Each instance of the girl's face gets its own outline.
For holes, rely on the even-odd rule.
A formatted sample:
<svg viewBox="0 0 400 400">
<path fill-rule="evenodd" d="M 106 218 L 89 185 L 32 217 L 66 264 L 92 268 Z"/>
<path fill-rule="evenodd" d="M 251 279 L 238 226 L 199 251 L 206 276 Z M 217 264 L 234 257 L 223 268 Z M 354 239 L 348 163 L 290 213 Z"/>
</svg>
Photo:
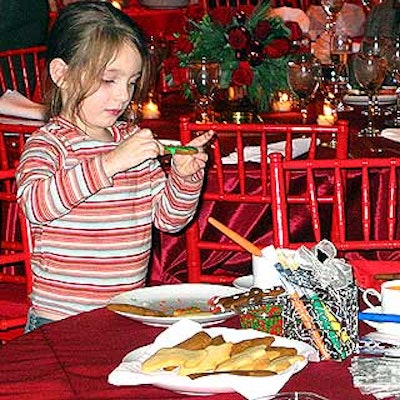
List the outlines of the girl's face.
<svg viewBox="0 0 400 400">
<path fill-rule="evenodd" d="M 110 61 L 102 75 L 100 85 L 96 91 L 90 95 L 81 103 L 77 116 L 77 125 L 88 134 L 94 136 L 103 133 L 105 128 L 111 127 L 121 115 L 130 102 L 135 88 L 136 82 L 140 76 L 142 67 L 142 59 L 137 49 L 125 43 L 114 59 Z"/>
</svg>

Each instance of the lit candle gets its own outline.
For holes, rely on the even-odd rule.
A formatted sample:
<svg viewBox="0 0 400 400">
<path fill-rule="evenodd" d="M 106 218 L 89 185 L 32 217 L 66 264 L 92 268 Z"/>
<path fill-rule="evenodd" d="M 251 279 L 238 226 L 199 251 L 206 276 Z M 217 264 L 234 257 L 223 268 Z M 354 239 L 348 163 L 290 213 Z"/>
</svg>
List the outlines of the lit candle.
<svg viewBox="0 0 400 400">
<path fill-rule="evenodd" d="M 122 7 L 122 6 L 120 2 L 118 1 L 112 1 L 111 3 L 114 7 L 120 9 L 121 11 Z"/>
<path fill-rule="evenodd" d="M 158 106 L 151 98 L 144 104 L 143 105 L 142 112 L 143 118 L 148 119 L 158 119 L 160 116 L 160 112 L 158 108 Z"/>
<path fill-rule="evenodd" d="M 273 110 L 277 112 L 287 112 L 291 110 L 292 108 L 292 102 L 288 93 L 284 92 L 279 92 L 277 93 L 277 97 L 278 98 L 273 101 L 272 106 Z"/>
<path fill-rule="evenodd" d="M 328 103 L 324 103 L 323 110 L 323 114 L 318 116 L 317 120 L 317 124 L 319 125 L 326 126 L 330 126 L 335 124 L 336 119 L 332 108 L 330 104 Z"/>
</svg>

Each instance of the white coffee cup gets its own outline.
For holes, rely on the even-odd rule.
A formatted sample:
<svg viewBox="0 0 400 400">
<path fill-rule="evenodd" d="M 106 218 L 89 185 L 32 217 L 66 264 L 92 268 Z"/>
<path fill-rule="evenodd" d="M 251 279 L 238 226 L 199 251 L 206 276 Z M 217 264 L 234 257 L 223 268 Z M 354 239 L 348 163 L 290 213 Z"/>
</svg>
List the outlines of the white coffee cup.
<svg viewBox="0 0 400 400">
<path fill-rule="evenodd" d="M 276 269 L 274 265 L 278 261 L 277 258 L 275 249 L 272 245 L 262 249 L 262 256 L 252 256 L 253 287 L 257 287 L 261 289 L 269 289 L 278 286 L 282 285 L 279 272 Z"/>
<path fill-rule="evenodd" d="M 367 288 L 364 292 L 362 296 L 365 304 L 371 308 L 376 308 L 376 305 L 372 304 L 369 299 L 369 295 L 370 296 L 376 297 L 381 304 L 381 313 L 388 314 L 400 314 L 400 280 L 393 280 L 382 283 L 380 292 L 372 288 Z"/>
</svg>

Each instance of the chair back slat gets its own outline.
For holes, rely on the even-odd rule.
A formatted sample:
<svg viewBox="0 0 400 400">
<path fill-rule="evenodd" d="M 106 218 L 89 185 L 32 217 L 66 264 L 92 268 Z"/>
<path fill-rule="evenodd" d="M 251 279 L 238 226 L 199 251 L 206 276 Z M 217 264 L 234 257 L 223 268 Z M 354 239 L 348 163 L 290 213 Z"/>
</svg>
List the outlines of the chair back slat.
<svg viewBox="0 0 400 400">
<path fill-rule="evenodd" d="M 370 240 L 371 221 L 370 202 L 370 190 L 369 177 L 368 175 L 369 171 L 365 164 L 362 168 L 362 189 L 361 187 L 362 193 L 361 199 L 362 209 L 362 218 L 363 236 L 364 240 Z"/>
<path fill-rule="evenodd" d="M 318 242 L 322 239 L 321 234 L 321 229 L 319 213 L 319 209 L 317 197 L 317 189 L 314 178 L 313 172 L 311 168 L 307 168 L 307 179 L 308 195 L 310 203 L 310 210 L 312 222 L 313 229 L 315 233 L 315 237 L 317 242 Z"/>
<path fill-rule="evenodd" d="M 388 198 L 389 203 L 388 220 L 388 240 L 395 240 L 395 235 L 397 218 L 396 214 L 397 206 L 397 186 L 396 169 L 394 165 L 391 165 L 390 170 L 390 176 Z"/>
</svg>

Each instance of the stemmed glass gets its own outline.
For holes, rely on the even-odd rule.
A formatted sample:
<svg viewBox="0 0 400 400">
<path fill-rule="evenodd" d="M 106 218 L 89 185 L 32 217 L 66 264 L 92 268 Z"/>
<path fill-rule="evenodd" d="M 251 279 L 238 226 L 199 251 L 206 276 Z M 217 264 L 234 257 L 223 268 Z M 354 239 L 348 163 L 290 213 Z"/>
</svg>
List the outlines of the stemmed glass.
<svg viewBox="0 0 400 400">
<path fill-rule="evenodd" d="M 349 78 L 348 65 L 341 63 L 333 63 L 329 64 L 321 65 L 321 90 L 327 100 L 332 103 L 336 111 L 336 112 L 349 111 L 354 108 L 348 106 L 343 103 L 343 96 L 345 92 L 347 86 L 349 82 Z"/>
<path fill-rule="evenodd" d="M 305 124 L 307 123 L 308 110 L 307 109 L 308 101 L 315 92 L 318 87 L 319 71 L 320 66 L 315 60 L 307 58 L 303 56 L 298 60 L 288 62 L 288 83 L 291 89 L 299 99 L 301 115 L 302 115 L 302 123 Z"/>
<path fill-rule="evenodd" d="M 336 64 L 343 64 L 348 65 L 349 56 L 351 55 L 352 51 L 352 40 L 347 34 L 340 32 L 335 32 L 332 36 L 330 44 L 330 51 L 331 61 Z"/>
<path fill-rule="evenodd" d="M 201 61 L 193 62 L 189 64 L 189 83 L 195 99 L 195 105 L 197 113 L 200 117 L 200 121 L 204 123 L 213 121 L 214 119 L 213 103 L 215 90 L 218 88 L 220 80 L 221 70 L 219 63 L 207 61 L 206 57 L 202 57 Z"/>
<path fill-rule="evenodd" d="M 156 89 L 160 71 L 164 60 L 168 54 L 168 47 L 167 42 L 162 36 L 158 36 L 150 35 L 148 39 L 147 45 L 149 53 L 150 68 L 149 79 L 149 86 L 148 91 L 150 97 L 155 97 Z"/>
<path fill-rule="evenodd" d="M 321 5 L 326 14 L 326 23 L 325 27 L 326 31 L 327 31 L 331 33 L 333 30 L 336 23 L 337 17 L 342 8 L 344 4 L 344 0 L 321 0 Z"/>
<path fill-rule="evenodd" d="M 358 53 L 354 59 L 354 71 L 355 77 L 358 83 L 365 91 L 368 95 L 368 126 L 359 132 L 359 136 L 376 136 L 379 134 L 379 130 L 375 126 L 374 98 L 376 95 L 384 80 L 387 67 L 387 60 L 383 57 L 375 55 L 371 52 L 367 53 Z"/>
</svg>

